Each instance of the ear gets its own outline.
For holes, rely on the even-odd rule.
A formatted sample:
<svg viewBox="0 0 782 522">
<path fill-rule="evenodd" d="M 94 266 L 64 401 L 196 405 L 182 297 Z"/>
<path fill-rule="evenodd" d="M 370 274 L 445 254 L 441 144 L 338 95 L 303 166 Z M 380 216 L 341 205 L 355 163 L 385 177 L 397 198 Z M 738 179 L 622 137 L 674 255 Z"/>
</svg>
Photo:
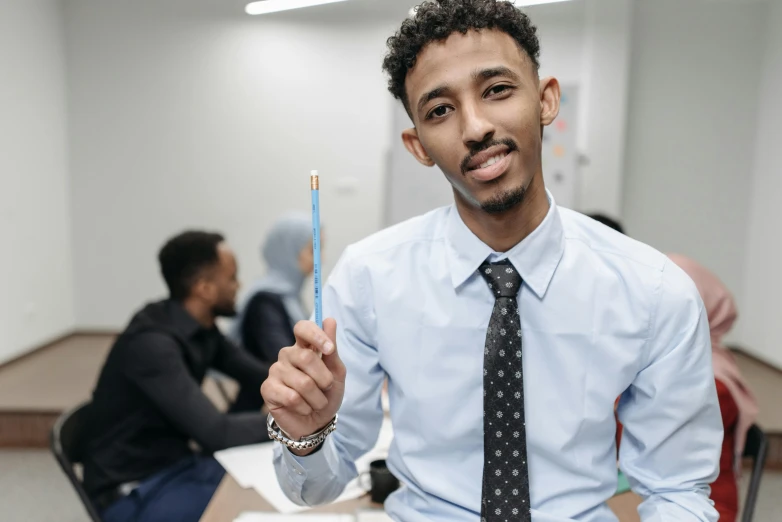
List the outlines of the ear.
<svg viewBox="0 0 782 522">
<path fill-rule="evenodd" d="M 402 134 L 402 141 L 409 152 L 422 164 L 428 167 L 432 167 L 436 164 L 429 156 L 423 146 L 418 136 L 416 128 L 409 128 L 411 129 L 404 130 Z"/>
<path fill-rule="evenodd" d="M 191 289 L 190 294 L 191 296 L 195 296 L 201 299 L 201 300 L 210 301 L 215 297 L 215 287 L 207 277 L 199 276 L 194 283 Z"/>
<path fill-rule="evenodd" d="M 557 79 L 552 77 L 548 77 L 540 80 L 541 126 L 548 126 L 553 122 L 559 113 L 561 93 L 560 85 Z"/>
</svg>

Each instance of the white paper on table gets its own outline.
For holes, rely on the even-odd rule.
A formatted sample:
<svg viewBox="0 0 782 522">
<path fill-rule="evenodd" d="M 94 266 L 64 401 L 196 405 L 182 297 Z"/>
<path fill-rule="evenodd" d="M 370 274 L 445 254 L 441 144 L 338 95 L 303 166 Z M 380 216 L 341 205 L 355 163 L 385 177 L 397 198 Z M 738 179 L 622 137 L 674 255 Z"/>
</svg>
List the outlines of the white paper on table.
<svg viewBox="0 0 782 522">
<path fill-rule="evenodd" d="M 215 458 L 243 489 L 247 489 L 252 487 L 258 473 L 255 458 L 256 453 L 262 454 L 266 446 L 272 446 L 267 443 L 237 447 L 219 451 L 214 454 Z"/>
<path fill-rule="evenodd" d="M 356 513 L 356 522 L 393 522 L 393 520 L 387 515 L 385 511 L 381 510 L 361 510 Z"/>
<path fill-rule="evenodd" d="M 279 513 L 287 514 L 298 513 L 311 508 L 300 506 L 290 501 L 282 490 L 277 479 L 273 463 L 274 444 L 269 443 L 232 448 L 218 452 L 213 455 L 242 488 L 253 488 L 271 504 Z M 362 473 L 368 472 L 370 463 L 375 460 L 386 458 L 393 438 L 393 432 L 389 418 L 385 418 L 375 447 L 368 453 L 356 461 L 359 478 L 350 481 L 344 491 L 334 502 L 338 502 L 358 498 L 367 492 L 359 484 L 359 480 Z"/>
<path fill-rule="evenodd" d="M 246 457 L 255 463 L 255 475 L 250 479 L 251 487 L 268 501 L 277 512 L 284 514 L 300 513 L 312 508 L 295 504 L 285 495 L 277 479 L 273 463 L 273 456 L 274 448 L 273 444 L 263 444 L 256 448 Z M 334 502 L 339 502 L 358 498 L 366 492 L 358 486 L 358 479 L 349 483 L 343 492 Z"/>
<path fill-rule="evenodd" d="M 277 513 L 261 512 L 246 512 L 241 514 L 238 518 L 234 519 L 234 522 L 355 522 L 355 517 L 351 515 L 335 514 L 318 514 L 296 515 L 286 515 Z"/>
</svg>

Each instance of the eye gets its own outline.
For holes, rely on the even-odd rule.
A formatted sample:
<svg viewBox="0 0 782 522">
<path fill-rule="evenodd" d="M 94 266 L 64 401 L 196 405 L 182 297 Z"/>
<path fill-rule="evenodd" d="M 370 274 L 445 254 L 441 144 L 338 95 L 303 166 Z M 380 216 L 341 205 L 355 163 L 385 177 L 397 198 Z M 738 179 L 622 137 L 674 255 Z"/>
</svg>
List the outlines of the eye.
<svg viewBox="0 0 782 522">
<path fill-rule="evenodd" d="M 453 110 L 451 107 L 444 105 L 440 105 L 431 110 L 427 115 L 427 119 L 432 119 L 441 118 L 445 116 Z"/>
<path fill-rule="evenodd" d="M 499 84 L 501 85 L 496 85 L 491 87 L 486 93 L 485 97 L 499 97 L 503 95 L 507 95 L 512 89 L 512 86 L 504 84 Z"/>
</svg>

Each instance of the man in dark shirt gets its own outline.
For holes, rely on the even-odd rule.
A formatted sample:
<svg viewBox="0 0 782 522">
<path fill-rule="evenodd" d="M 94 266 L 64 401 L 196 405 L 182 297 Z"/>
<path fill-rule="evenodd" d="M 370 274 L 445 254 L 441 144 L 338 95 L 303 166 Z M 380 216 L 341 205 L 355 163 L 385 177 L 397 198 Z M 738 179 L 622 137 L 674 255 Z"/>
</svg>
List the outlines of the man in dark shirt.
<svg viewBox="0 0 782 522">
<path fill-rule="evenodd" d="M 186 232 L 168 241 L 158 255 L 162 273 L 170 292 L 169 300 L 150 304 L 137 313 L 113 346 L 100 375 L 90 408 L 84 467 L 85 487 L 102 511 L 105 522 L 155 522 L 160 521 L 197 522 L 223 476 L 223 470 L 209 454 L 220 449 L 268 440 L 264 416 L 260 411 L 228 415 L 217 410 L 200 388 L 207 369 L 214 368 L 238 380 L 242 386 L 258 391 L 268 374 L 268 367 L 246 354 L 223 336 L 214 324 L 217 317 L 234 315 L 235 298 L 238 287 L 236 260 L 221 235 L 202 232 Z M 192 450 L 194 441 L 204 453 Z"/>
</svg>

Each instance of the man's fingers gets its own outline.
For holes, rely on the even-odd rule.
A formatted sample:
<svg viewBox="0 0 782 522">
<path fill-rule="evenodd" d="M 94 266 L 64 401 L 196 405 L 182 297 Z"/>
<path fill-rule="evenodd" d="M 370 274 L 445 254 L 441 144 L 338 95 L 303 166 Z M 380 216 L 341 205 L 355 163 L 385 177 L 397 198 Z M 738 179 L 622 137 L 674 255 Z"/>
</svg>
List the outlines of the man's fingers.
<svg viewBox="0 0 782 522">
<path fill-rule="evenodd" d="M 324 330 L 326 334 L 333 342 L 334 350 L 328 353 L 324 352 L 322 361 L 328 369 L 333 377 L 340 382 L 344 382 L 346 373 L 344 365 L 339 357 L 336 343 L 337 333 L 337 324 L 335 320 L 331 318 L 324 320 Z"/>
<path fill-rule="evenodd" d="M 335 319 L 331 318 L 328 318 L 323 321 L 323 328 L 324 332 L 330 340 L 332 342 L 334 351 L 336 351 L 337 341 L 337 324 Z M 324 351 L 324 354 L 329 355 L 332 353 Z"/>
<path fill-rule="evenodd" d="M 312 411 L 320 411 L 324 409 L 328 406 L 328 400 L 313 379 L 308 375 L 294 368 L 290 368 L 282 374 L 282 383 L 289 388 L 297 393 L 306 403 Z"/>
<path fill-rule="evenodd" d="M 287 362 L 293 367 L 299 370 L 311 378 L 320 390 L 329 390 L 333 384 L 334 378 L 330 370 L 325 363 L 316 352 L 310 349 L 303 349 L 295 347 L 285 354 Z"/>
<path fill-rule="evenodd" d="M 294 334 L 298 345 L 303 348 L 313 348 L 322 353 L 329 354 L 335 350 L 335 343 L 327 335 L 324 331 L 319 328 L 314 322 L 308 321 L 299 321 L 294 328 Z"/>
<path fill-rule="evenodd" d="M 305 416 L 311 415 L 312 409 L 304 398 L 296 391 L 284 385 L 282 381 L 267 379 L 262 386 L 261 391 L 265 401 L 268 403 L 272 412 L 279 409 L 285 409 L 300 415 Z"/>
</svg>

